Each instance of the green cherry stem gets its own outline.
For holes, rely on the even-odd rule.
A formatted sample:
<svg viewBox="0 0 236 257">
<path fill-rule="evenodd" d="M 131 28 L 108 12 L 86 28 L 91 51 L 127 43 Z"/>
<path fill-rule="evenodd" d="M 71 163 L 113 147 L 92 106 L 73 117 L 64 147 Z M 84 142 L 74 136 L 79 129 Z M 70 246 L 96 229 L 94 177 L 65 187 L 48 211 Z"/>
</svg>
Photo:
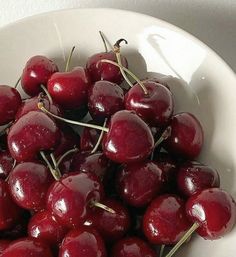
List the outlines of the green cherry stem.
<svg viewBox="0 0 236 257">
<path fill-rule="evenodd" d="M 106 42 L 105 37 L 102 31 L 99 31 L 100 36 L 103 42 L 106 54 L 108 51 L 108 50 Z"/>
<path fill-rule="evenodd" d="M 65 71 L 66 73 L 69 69 L 69 67 L 73 53 L 75 49 L 75 46 L 73 46 L 67 59 L 66 65 L 65 67 Z"/>
<path fill-rule="evenodd" d="M 43 103 L 43 102 L 39 101 L 41 102 L 38 102 L 38 108 L 48 115 L 53 117 L 57 119 L 65 122 L 71 124 L 80 126 L 87 127 L 99 130 L 106 132 L 110 131 L 109 130 L 108 128 L 100 126 L 87 123 L 80 122 L 67 119 L 63 118 L 52 113 L 48 110 L 45 107 Z"/>
<path fill-rule="evenodd" d="M 96 144 L 91 152 L 91 154 L 95 153 L 97 150 L 100 144 L 104 134 L 104 131 L 101 131 L 100 135 Z M 107 120 L 106 118 L 103 125 L 104 128 L 106 126 Z"/>
<path fill-rule="evenodd" d="M 164 141 L 171 135 L 171 127 L 167 127 L 160 137 L 156 142 L 154 146 L 155 149 L 157 146 L 158 146 Z"/>
<path fill-rule="evenodd" d="M 111 208 L 101 203 L 95 201 L 91 201 L 91 207 L 96 207 L 104 210 L 113 214 L 117 213 Z"/>
<path fill-rule="evenodd" d="M 197 223 L 194 223 L 190 228 L 185 234 L 178 242 L 165 257 L 172 257 L 176 252 L 182 245 L 192 234 L 199 226 Z"/>
<path fill-rule="evenodd" d="M 148 95 L 148 92 L 145 86 L 144 85 L 137 76 L 128 69 L 125 67 L 117 63 L 107 59 L 103 59 L 99 62 L 105 63 L 109 63 L 114 65 L 120 68 L 121 69 L 122 69 L 132 77 L 140 86 L 143 90 L 145 95 Z"/>
<path fill-rule="evenodd" d="M 21 80 L 21 77 L 19 77 L 14 87 L 16 89 L 18 86 Z"/>
<path fill-rule="evenodd" d="M 165 246 L 166 245 L 162 244 L 160 250 L 159 257 L 162 257 L 164 253 Z"/>
<path fill-rule="evenodd" d="M 56 167 L 60 167 L 59 166 L 64 159 L 65 158 L 69 155 L 73 153 L 75 153 L 79 151 L 79 149 L 78 148 L 74 148 L 72 149 L 71 149 L 64 153 L 57 161 Z"/>
<path fill-rule="evenodd" d="M 44 92 L 48 98 L 51 105 L 52 105 L 53 101 L 52 102 L 52 98 L 45 86 L 41 84 L 40 86 L 41 88 Z"/>
</svg>

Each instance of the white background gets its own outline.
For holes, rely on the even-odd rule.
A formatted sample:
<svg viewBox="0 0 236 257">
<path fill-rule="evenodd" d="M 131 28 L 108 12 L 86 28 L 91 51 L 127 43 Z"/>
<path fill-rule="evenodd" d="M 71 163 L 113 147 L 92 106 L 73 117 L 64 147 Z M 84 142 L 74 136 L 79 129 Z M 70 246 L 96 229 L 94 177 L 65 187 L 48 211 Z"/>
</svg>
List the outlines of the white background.
<svg viewBox="0 0 236 257">
<path fill-rule="evenodd" d="M 234 71 L 236 71 L 236 0 L 0 0 L 0 27 L 19 19 L 36 14 L 60 9 L 82 7 L 107 7 L 131 10 L 151 15 L 158 18 L 165 20 L 180 27 L 194 35 L 213 49 L 229 64 Z"/>
</svg>

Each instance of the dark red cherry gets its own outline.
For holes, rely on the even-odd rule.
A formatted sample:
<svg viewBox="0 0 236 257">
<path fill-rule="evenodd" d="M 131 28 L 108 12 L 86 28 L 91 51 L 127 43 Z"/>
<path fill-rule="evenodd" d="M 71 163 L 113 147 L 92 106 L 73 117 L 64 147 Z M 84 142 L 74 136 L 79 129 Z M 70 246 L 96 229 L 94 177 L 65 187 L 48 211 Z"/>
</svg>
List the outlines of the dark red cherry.
<svg viewBox="0 0 236 257">
<path fill-rule="evenodd" d="M 124 109 L 124 95 L 123 91 L 120 86 L 114 83 L 108 81 L 102 80 L 104 81 L 98 81 L 92 86 L 90 88 L 88 92 L 88 104 L 89 112 L 93 119 L 100 120 L 104 120 L 105 118 L 109 118 L 115 113 L 120 110 Z"/>
<path fill-rule="evenodd" d="M 11 242 L 10 240 L 0 240 L 0 257 L 2 257 L 2 254 L 4 250 L 8 247 Z"/>
<path fill-rule="evenodd" d="M 198 224 L 199 228 L 197 229 L 197 233 L 204 238 L 212 240 L 217 239 L 223 236 L 230 231 L 231 231 L 236 222 L 236 205 L 234 200 L 230 194 L 223 190 L 218 188 L 209 188 L 211 189 L 206 189 L 194 195 L 189 198 L 186 204 L 186 212 L 190 220 Z"/>
<path fill-rule="evenodd" d="M 44 210 L 44 211 L 36 213 L 30 220 L 28 226 L 28 235 L 34 238 L 37 238 L 42 240 L 46 242 L 50 245 L 55 245 L 61 243 L 65 235 L 68 231 L 69 230 L 62 225 L 61 225 L 53 215 L 52 213 L 46 210 Z"/>
<path fill-rule="evenodd" d="M 11 156 L 19 162 L 23 161 L 27 161 L 36 159 L 38 153 L 42 150 L 49 150 L 54 149 L 59 139 L 60 134 L 57 126 L 55 122 L 44 113 L 36 111 L 32 111 L 22 117 L 14 123 L 10 129 L 8 136 L 8 146 Z"/>
<path fill-rule="evenodd" d="M 97 142 L 101 132 L 98 130 L 91 128 L 89 128 L 85 127 L 85 129 L 84 127 L 80 136 L 80 147 L 81 151 L 88 151 L 92 150 L 95 146 Z M 90 121 L 87 123 L 95 124 L 95 121 Z"/>
<path fill-rule="evenodd" d="M 160 84 L 164 86 L 170 90 L 170 88 L 167 81 L 168 78 L 171 78 L 171 76 L 164 75 L 162 74 L 158 74 L 158 77 L 153 77 L 145 79 L 144 81 L 154 82 Z"/>
<path fill-rule="evenodd" d="M 88 152 L 80 152 L 74 155 L 71 166 L 71 170 L 83 172 L 88 173 L 92 173 L 96 175 L 102 180 L 103 180 L 106 175 L 106 173 L 110 171 L 112 165 L 110 160 L 106 158 L 106 157 L 102 152 L 98 152 L 91 154 L 91 153 L 87 151 Z"/>
<path fill-rule="evenodd" d="M 147 209 L 143 219 L 143 230 L 145 235 L 151 243 L 158 244 L 165 244 L 167 245 L 174 244 L 180 240 L 180 239 L 190 227 L 190 222 L 189 222 L 185 213 L 185 202 L 179 197 L 175 195 L 163 195 L 156 198 L 150 205 Z"/>
<path fill-rule="evenodd" d="M 16 89 L 9 86 L 4 85 L 0 85 L 0 126 L 3 125 L 4 125 L 14 120 L 15 118 L 15 116 L 22 102 L 21 97 L 19 93 Z"/>
<path fill-rule="evenodd" d="M 125 202 L 126 201 L 129 205 L 137 207 L 146 206 L 153 199 L 162 192 L 163 188 L 163 175 L 161 170 L 154 162 L 150 161 L 146 161 L 144 162 L 125 165 L 123 169 L 117 174 L 117 186 L 119 194 Z"/>
<path fill-rule="evenodd" d="M 96 230 L 92 228 L 84 226 L 81 226 L 81 227 L 68 233 L 64 239 L 60 248 L 59 257 L 85 257 L 83 256 L 90 257 L 106 257 L 107 255 L 104 243 L 102 238 Z"/>
<path fill-rule="evenodd" d="M 50 172 L 47 167 L 42 164 L 34 162 L 25 162 L 17 165 L 12 171 L 9 176 L 8 181 L 10 191 L 13 198 L 16 203 L 23 208 L 36 211 L 44 209 L 46 205 L 46 200 L 45 200 L 47 192 L 49 187 L 53 182 L 53 178 Z"/>
<path fill-rule="evenodd" d="M 107 157 L 115 162 L 122 163 L 127 163 L 132 162 L 141 161 L 147 158 L 151 153 L 153 149 L 154 145 L 154 140 L 150 129 L 144 121 L 140 118 L 132 111 L 119 111 L 113 115 L 110 121 L 108 128 L 109 129 L 108 133 L 105 133 L 103 140 L 103 149 L 104 153 Z"/>
<path fill-rule="evenodd" d="M 157 255 L 153 249 L 144 241 L 140 239 L 137 237 L 130 237 L 122 239 L 115 244 L 112 250 L 112 257 L 156 257 Z"/>
<path fill-rule="evenodd" d="M 208 188 L 219 187 L 220 185 L 220 179 L 219 175 L 217 171 L 211 167 L 197 162 L 188 162 L 180 166 L 177 177 L 178 187 L 181 192 L 186 196 L 188 197 L 203 190 Z"/>
<path fill-rule="evenodd" d="M 11 197 L 8 187 L 7 182 L 1 179 L 0 180 L 0 230 L 7 229 L 11 228 L 18 220 L 19 219 L 22 212 L 22 211 L 14 202 Z"/>
<path fill-rule="evenodd" d="M 35 96 L 40 92 L 42 91 L 41 86 L 42 85 L 46 86 L 47 84 L 48 79 L 50 78 L 52 74 L 58 71 L 58 68 L 56 64 L 52 61 L 46 57 L 44 56 L 37 55 L 30 58 L 27 62 L 23 71 L 21 78 L 21 84 L 23 89 L 27 94 L 31 96 Z"/>
<path fill-rule="evenodd" d="M 12 169 L 14 164 L 14 160 L 11 156 L 9 152 L 10 151 L 1 151 L 0 149 L 0 178 L 5 179 L 7 178 Z"/>
<path fill-rule="evenodd" d="M 85 69 L 81 67 L 75 67 L 72 71 L 66 72 L 58 72 L 52 75 L 47 84 L 48 91 L 52 97 L 55 102 L 59 104 L 66 109 L 74 109 L 79 108 L 87 104 L 87 92 L 90 85 L 89 78 Z"/>
<path fill-rule="evenodd" d="M 115 52 L 111 51 L 109 52 L 103 52 L 95 54 L 88 59 L 86 66 L 87 69 L 92 82 L 95 82 L 101 80 L 106 80 L 115 83 L 120 84 L 124 79 L 121 73 L 119 68 L 112 64 L 108 63 L 105 63 L 99 62 L 103 59 L 108 59 L 108 60 L 116 62 L 116 57 Z M 127 68 L 128 64 L 126 58 L 123 56 L 121 56 L 121 61 L 123 66 Z"/>
<path fill-rule="evenodd" d="M 47 202 L 47 209 L 51 211 L 58 219 L 62 224 L 71 227 L 76 227 L 84 223 L 94 201 L 100 201 L 103 196 L 103 188 L 96 175 L 89 173 L 80 173 L 74 172 L 61 178 L 59 181 L 55 181 L 48 191 Z"/>
<path fill-rule="evenodd" d="M 111 199 L 107 199 L 102 202 L 105 206 L 106 206 L 112 209 L 116 213 L 112 213 L 102 209 L 98 208 L 94 208 L 90 215 L 85 224 L 91 225 L 92 227 L 96 228 L 103 238 L 108 242 L 115 241 L 122 238 L 126 233 L 128 230 L 130 226 L 130 219 L 128 211 L 123 205 L 123 204 L 115 200 Z"/>
<path fill-rule="evenodd" d="M 31 111 L 40 111 L 38 108 L 39 97 L 37 96 L 35 96 L 35 97 L 27 99 L 22 103 L 18 110 L 16 114 L 16 119 L 18 119 Z M 61 116 L 63 112 L 59 106 L 55 103 L 50 104 L 50 102 L 47 97 L 44 97 L 43 100 L 45 107 L 46 108 L 51 112 L 56 115 Z"/>
<path fill-rule="evenodd" d="M 4 251 L 2 255 L 2 257 L 24 257 L 28 256 L 37 257 L 51 257 L 53 256 L 49 247 L 47 244 L 40 240 L 31 238 L 24 238 L 12 242 Z"/>
<path fill-rule="evenodd" d="M 200 123 L 194 115 L 186 112 L 185 112 L 174 115 L 169 125 L 171 128 L 171 134 L 169 138 L 165 141 L 164 145 L 167 150 L 174 155 L 189 159 L 194 159 L 200 154 L 204 140 L 204 136 L 202 127 Z"/>
<path fill-rule="evenodd" d="M 150 81 L 144 81 L 143 83 L 149 94 L 145 95 L 143 90 L 139 84 L 135 84 L 128 92 L 125 96 L 125 108 L 128 110 L 132 110 L 136 112 L 142 119 L 152 126 L 162 126 L 166 125 L 169 121 L 173 113 L 174 107 L 173 97 L 171 92 L 164 86 Z"/>
</svg>

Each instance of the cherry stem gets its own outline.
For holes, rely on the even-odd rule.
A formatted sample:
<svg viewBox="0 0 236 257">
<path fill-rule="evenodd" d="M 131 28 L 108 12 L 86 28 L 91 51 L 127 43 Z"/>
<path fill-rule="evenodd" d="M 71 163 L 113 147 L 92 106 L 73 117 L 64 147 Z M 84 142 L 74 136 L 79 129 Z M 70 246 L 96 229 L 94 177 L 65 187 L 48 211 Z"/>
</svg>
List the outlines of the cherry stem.
<svg viewBox="0 0 236 257">
<path fill-rule="evenodd" d="M 87 127 L 95 129 L 105 131 L 103 132 L 108 132 L 109 130 L 108 128 L 92 124 L 80 122 L 67 119 L 63 118 L 52 113 L 44 107 L 43 101 L 42 103 L 41 100 L 38 104 L 38 108 L 48 115 L 53 117 L 57 119 L 65 122 L 71 124 L 80 126 Z"/>
<path fill-rule="evenodd" d="M 160 137 L 156 142 L 154 146 L 155 149 L 157 146 L 158 146 L 164 141 L 171 135 L 171 127 L 167 127 Z"/>
<path fill-rule="evenodd" d="M 18 86 L 21 80 L 21 77 L 19 77 L 14 87 L 16 89 Z"/>
<path fill-rule="evenodd" d="M 55 168 L 56 170 L 57 168 L 57 163 L 55 157 L 53 153 L 51 153 L 50 156 L 52 161 Z"/>
<path fill-rule="evenodd" d="M 102 31 L 99 31 L 99 33 L 103 42 L 106 54 L 108 51 L 108 50 L 106 42 L 104 35 Z"/>
<path fill-rule="evenodd" d="M 61 176 L 61 175 L 59 171 L 55 169 L 53 169 L 53 168 L 48 160 L 45 155 L 44 152 L 40 151 L 40 154 L 43 159 L 46 163 L 52 175 L 57 182 L 60 178 Z"/>
<path fill-rule="evenodd" d="M 174 255 L 175 253 L 182 245 L 192 234 L 199 226 L 199 224 L 195 223 L 190 227 L 190 228 L 178 242 L 165 257 L 170 257 Z"/>
<path fill-rule="evenodd" d="M 148 92 L 145 86 L 144 85 L 137 76 L 128 69 L 125 67 L 117 63 L 107 59 L 102 59 L 100 62 L 113 64 L 114 65 L 120 68 L 121 69 L 122 69 L 132 77 L 140 86 L 143 90 L 145 95 L 148 95 Z"/>
<path fill-rule="evenodd" d="M 91 152 L 91 154 L 95 153 L 97 150 L 100 144 L 104 134 L 104 131 L 101 131 L 100 135 L 96 144 Z M 107 120 L 106 118 L 103 125 L 104 128 L 106 126 Z"/>
<path fill-rule="evenodd" d="M 65 67 L 65 71 L 66 73 L 69 69 L 69 67 L 73 53 L 75 49 L 75 46 L 73 46 L 67 59 L 66 65 Z"/>
<path fill-rule="evenodd" d="M 162 257 L 164 252 L 165 246 L 166 245 L 162 244 L 160 250 L 160 252 L 159 257 Z"/>
<path fill-rule="evenodd" d="M 15 168 L 16 164 L 17 163 L 15 159 L 14 160 L 12 168 L 13 170 Z"/>
<path fill-rule="evenodd" d="M 93 202 L 92 200 L 91 205 L 93 208 L 94 206 L 98 208 L 102 209 L 113 214 L 117 213 L 111 208 L 110 208 L 107 206 L 101 203 L 94 201 Z"/>
<path fill-rule="evenodd" d="M 44 92 L 48 98 L 51 106 L 53 103 L 52 98 L 45 86 L 41 84 L 40 86 L 41 88 Z"/>
<path fill-rule="evenodd" d="M 65 158 L 69 155 L 73 153 L 78 152 L 79 149 L 78 148 L 74 148 L 70 150 L 69 150 L 62 155 L 58 160 L 56 166 L 59 167 L 59 166 L 63 160 Z"/>
</svg>

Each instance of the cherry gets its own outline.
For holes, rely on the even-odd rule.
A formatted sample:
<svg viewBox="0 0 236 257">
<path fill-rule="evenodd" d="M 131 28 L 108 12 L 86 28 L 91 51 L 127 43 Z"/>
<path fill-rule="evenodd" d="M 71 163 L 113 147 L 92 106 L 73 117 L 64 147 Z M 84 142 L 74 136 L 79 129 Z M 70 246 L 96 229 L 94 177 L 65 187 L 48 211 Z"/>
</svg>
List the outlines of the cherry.
<svg viewBox="0 0 236 257">
<path fill-rule="evenodd" d="M 0 240 L 0 257 L 1 257 L 4 250 L 8 247 L 11 242 L 10 240 Z"/>
<path fill-rule="evenodd" d="M 92 228 L 83 226 L 75 230 L 73 230 L 67 234 L 62 243 L 59 254 L 59 257 L 80 257 L 84 256 L 89 257 L 106 257 L 107 255 L 104 243 L 102 238 L 98 233 L 97 231 Z"/>
<path fill-rule="evenodd" d="M 97 152 L 92 154 L 89 152 L 80 152 L 76 154 L 75 154 L 73 158 L 71 166 L 71 170 L 88 173 L 92 173 L 96 175 L 103 180 L 106 175 L 107 172 L 110 172 L 112 164 L 110 160 L 107 159 L 105 155 L 101 152 Z"/>
<path fill-rule="evenodd" d="M 46 242 L 50 245 L 55 245 L 61 243 L 64 237 L 67 232 L 67 229 L 62 225 L 56 219 L 50 211 L 44 210 L 44 211 L 36 213 L 31 219 L 29 222 L 28 227 L 28 235 L 34 238 L 37 238 L 42 240 Z"/>
<path fill-rule="evenodd" d="M 162 126 L 166 125 L 169 121 L 173 113 L 174 107 L 173 97 L 171 92 L 164 86 L 150 81 L 144 81 L 143 84 L 147 91 L 146 95 L 143 90 L 137 82 L 128 92 L 125 97 L 125 108 L 128 110 L 133 110 L 145 121 L 152 126 Z"/>
<path fill-rule="evenodd" d="M 167 150 L 171 153 L 178 156 L 190 159 L 195 159 L 199 155 L 203 145 L 204 137 L 203 131 L 202 127 L 200 123 L 194 115 L 186 112 L 185 112 L 174 115 L 169 125 L 171 129 L 171 133 L 170 137 L 166 140 L 164 145 Z"/>
<path fill-rule="evenodd" d="M 10 129 L 8 136 L 8 145 L 10 153 L 14 159 L 15 159 L 19 162 L 23 161 L 27 161 L 36 159 L 38 153 L 42 150 L 49 150 L 53 149 L 56 145 L 58 141 L 60 134 L 55 122 L 44 113 L 36 111 L 32 111 L 22 117 L 14 123 Z"/>
<path fill-rule="evenodd" d="M 154 140 L 151 132 L 147 124 L 132 111 L 119 111 L 114 114 L 111 119 L 108 128 L 108 133 L 104 135 L 103 142 L 103 149 L 104 153 L 107 157 L 115 162 L 122 163 L 127 163 L 132 162 L 141 161 L 147 158 L 151 153 L 153 149 L 154 144 Z"/>
<path fill-rule="evenodd" d="M 62 177 L 59 181 L 55 181 L 50 188 L 48 192 L 47 201 L 47 209 L 50 210 L 61 223 L 62 224 L 71 227 L 76 227 L 84 223 L 87 217 L 88 213 L 93 205 L 101 200 L 103 196 L 103 188 L 96 175 L 89 173 L 82 173 L 74 172 Z"/>
<path fill-rule="evenodd" d="M 27 99 L 22 103 L 18 110 L 16 114 L 16 119 L 18 119 L 31 111 L 40 111 L 38 108 L 39 97 L 37 96 L 35 96 L 35 97 Z M 51 112 L 57 115 L 62 116 L 63 112 L 61 108 L 55 103 L 53 101 L 51 104 L 47 97 L 44 97 L 43 100 L 44 103 L 46 108 L 50 110 L 50 112 Z"/>
<path fill-rule="evenodd" d="M 37 257 L 51 257 L 53 256 L 47 244 L 40 240 L 31 238 L 24 238 L 12 242 L 4 251 L 2 255 L 2 257 L 24 257 L 28 256 Z"/>
<path fill-rule="evenodd" d="M 145 81 L 155 82 L 156 83 L 160 84 L 164 86 L 168 89 L 170 90 L 170 88 L 167 82 L 166 81 L 167 78 L 172 76 L 168 76 L 161 74 L 157 77 L 153 77 L 145 79 Z"/>
<path fill-rule="evenodd" d="M 95 82 L 101 80 L 106 80 L 114 83 L 121 84 L 121 83 L 124 79 L 122 74 L 119 68 L 111 64 L 101 62 L 102 59 L 105 59 L 110 60 L 116 62 L 117 58 L 116 59 L 116 54 L 112 51 L 108 52 L 103 52 L 92 55 L 94 56 L 89 57 L 86 65 L 86 69 L 87 69 L 92 82 Z M 126 58 L 123 56 L 121 56 L 121 60 L 122 64 L 124 67 L 128 67 L 128 63 Z"/>
<path fill-rule="evenodd" d="M 19 93 L 16 89 L 6 85 L 0 85 L 0 126 L 3 125 L 5 125 L 10 122 L 14 120 L 15 118 L 16 113 L 22 102 L 21 97 Z"/>
<path fill-rule="evenodd" d="M 7 229 L 11 228 L 17 221 L 18 220 L 20 216 L 22 211 L 21 210 L 13 201 L 10 194 L 8 187 L 7 182 L 1 179 L 0 180 L 0 230 Z"/>
<path fill-rule="evenodd" d="M 98 81 L 91 87 L 90 88 L 88 92 L 88 104 L 89 112 L 93 119 L 100 120 L 104 120 L 105 118 L 109 118 L 115 113 L 120 110 L 124 109 L 124 94 L 122 89 L 116 84 L 108 81 L 102 80 L 104 81 Z"/>
<path fill-rule="evenodd" d="M 196 162 L 188 162 L 184 164 L 179 168 L 177 179 L 178 185 L 179 190 L 186 196 L 188 197 L 203 190 L 204 189 L 215 187 L 219 187 L 220 185 L 220 178 L 218 172 L 214 169 L 209 166 Z"/>
<path fill-rule="evenodd" d="M 185 211 L 185 203 L 181 198 L 176 195 L 170 195 L 166 194 L 158 197 L 154 200 L 147 209 L 143 219 L 143 230 L 145 235 L 151 243 L 158 244 L 167 244 L 165 245 L 175 244 L 185 233 L 190 227 L 190 224 L 186 216 Z"/>
<path fill-rule="evenodd" d="M 12 171 L 9 176 L 8 181 L 9 186 L 11 194 L 14 200 L 17 204 L 23 208 L 36 211 L 44 209 L 46 204 L 45 200 L 47 191 L 49 187 L 53 182 L 53 178 L 49 171 L 47 167 L 42 164 L 34 162 L 25 162 L 17 165 Z"/>
<path fill-rule="evenodd" d="M 53 74 L 49 80 L 47 85 L 48 91 L 54 101 L 66 109 L 80 108 L 87 104 L 87 92 L 90 85 L 89 78 L 85 69 L 81 67 L 75 67 L 72 71 L 68 72 L 58 72 Z"/>
<path fill-rule="evenodd" d="M 27 62 L 23 71 L 21 78 L 21 84 L 23 89 L 27 94 L 31 96 L 35 96 L 40 92 L 42 91 L 41 85 L 46 86 L 47 84 L 48 79 L 50 78 L 52 74 L 58 71 L 58 68 L 55 63 L 46 57 L 44 56 L 37 55 L 30 58 Z"/>
<path fill-rule="evenodd" d="M 102 202 L 105 206 L 106 206 L 112 209 L 116 213 L 111 213 L 105 210 L 98 208 L 94 208 L 94 209 L 91 213 L 85 224 L 87 225 L 88 224 L 96 228 L 103 238 L 108 242 L 115 241 L 122 238 L 128 230 L 130 226 L 130 219 L 128 211 L 121 203 L 113 199 L 107 199 Z"/>
<path fill-rule="evenodd" d="M 144 241 L 140 239 L 137 237 L 130 237 L 122 239 L 115 244 L 112 250 L 112 257 L 156 257 L 157 255 L 153 249 Z"/>
<path fill-rule="evenodd" d="M 119 194 L 128 204 L 133 206 L 138 207 L 146 206 L 153 199 L 162 192 L 163 188 L 163 176 L 162 172 L 154 162 L 150 161 L 146 161 L 141 163 L 128 164 L 118 173 L 117 178 L 117 186 Z"/>
<path fill-rule="evenodd" d="M 236 222 L 236 206 L 235 202 L 229 193 L 218 188 L 209 188 L 211 189 L 206 189 L 194 195 L 189 198 L 186 204 L 186 212 L 189 219 L 193 222 L 197 223 L 200 227 L 196 230 L 198 234 L 206 239 L 211 239 L 209 240 L 217 239 L 221 237 L 227 233 L 232 229 Z"/>
<path fill-rule="evenodd" d="M 1 151 L 0 149 L 0 178 L 5 179 L 7 178 L 12 169 L 14 164 L 14 160 L 11 156 L 9 152 L 10 151 Z"/>
</svg>

